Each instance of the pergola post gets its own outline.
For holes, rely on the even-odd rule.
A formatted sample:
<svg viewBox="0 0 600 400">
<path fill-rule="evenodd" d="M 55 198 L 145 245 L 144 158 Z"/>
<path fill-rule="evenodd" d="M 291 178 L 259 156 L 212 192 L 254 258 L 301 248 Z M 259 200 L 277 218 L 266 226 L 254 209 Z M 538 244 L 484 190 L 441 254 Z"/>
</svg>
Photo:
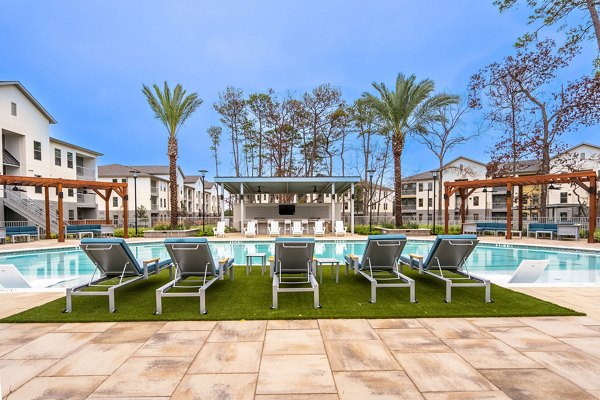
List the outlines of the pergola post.
<svg viewBox="0 0 600 400">
<path fill-rule="evenodd" d="M 221 190 L 221 194 L 219 200 L 221 203 L 221 221 L 224 221 L 225 214 L 224 216 L 225 210 L 224 191 L 224 184 L 222 183 L 220 184 Z"/>
<path fill-rule="evenodd" d="M 512 239 L 512 191 L 513 187 L 511 183 L 507 183 L 507 188 L 506 203 L 507 207 L 506 228 L 506 239 L 508 240 Z"/>
<path fill-rule="evenodd" d="M 335 219 L 335 183 L 332 183 L 331 190 L 331 226 L 332 232 L 334 231 Z"/>
<path fill-rule="evenodd" d="M 105 223 L 108 224 L 110 223 L 110 202 L 109 204 L 111 193 L 112 193 L 112 189 L 107 189 L 105 192 L 105 199 L 104 197 L 105 203 Z"/>
<path fill-rule="evenodd" d="M 462 231 L 462 226 L 465 222 L 466 206 L 465 207 L 466 199 L 468 198 L 466 198 L 464 189 L 459 189 L 459 193 L 461 200 L 460 210 L 461 224 L 461 233 Z"/>
<path fill-rule="evenodd" d="M 242 182 L 240 185 L 240 232 L 243 232 L 244 226 L 244 199 L 244 185 Z"/>
<path fill-rule="evenodd" d="M 589 226 L 588 243 L 594 243 L 594 233 L 596 228 L 597 214 L 597 180 L 595 176 L 590 180 L 589 199 Z"/>
<path fill-rule="evenodd" d="M 350 209 L 351 209 L 351 219 L 350 223 L 351 227 L 351 234 L 354 235 L 355 221 L 354 196 L 355 198 L 355 186 L 353 182 L 351 184 Z"/>
<path fill-rule="evenodd" d="M 523 227 L 523 189 L 522 185 L 519 185 L 518 188 L 518 227 L 519 231 L 522 231 Z"/>
<path fill-rule="evenodd" d="M 62 183 L 58 183 L 56 187 L 58 199 L 58 242 L 65 242 L 64 222 L 63 207 L 63 187 Z"/>
<path fill-rule="evenodd" d="M 47 186 L 44 187 L 45 203 L 45 238 L 50 240 L 51 236 L 50 211 L 49 188 L 48 186 Z"/>
<path fill-rule="evenodd" d="M 445 209 L 444 210 L 444 233 L 448 235 L 449 229 L 449 225 L 448 227 L 449 221 L 449 188 L 445 187 L 444 201 L 444 205 Z"/>
<path fill-rule="evenodd" d="M 128 211 L 128 191 L 126 186 L 122 188 L 122 192 L 123 196 L 122 195 L 123 203 L 123 211 L 124 225 L 123 230 L 124 228 L 123 238 L 129 238 L 128 229 L 128 216 L 129 218 Z"/>
</svg>

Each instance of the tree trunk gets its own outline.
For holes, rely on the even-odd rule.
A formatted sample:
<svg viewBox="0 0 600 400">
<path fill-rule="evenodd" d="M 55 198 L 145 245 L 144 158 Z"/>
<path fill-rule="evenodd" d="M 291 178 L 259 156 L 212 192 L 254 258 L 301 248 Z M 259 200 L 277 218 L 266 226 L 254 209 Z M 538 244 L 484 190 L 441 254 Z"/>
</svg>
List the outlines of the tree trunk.
<svg viewBox="0 0 600 400">
<path fill-rule="evenodd" d="M 403 225 L 402 212 L 402 200 L 401 196 L 402 190 L 401 162 L 401 158 L 404 144 L 404 139 L 401 135 L 401 132 L 395 132 L 392 141 L 392 149 L 394 161 L 394 179 L 395 201 L 395 223 L 397 228 L 399 228 Z"/>
<path fill-rule="evenodd" d="M 443 196 L 443 160 L 440 160 L 439 167 L 437 183 L 438 187 L 437 186 L 438 194 L 438 205 L 436 213 L 438 215 L 444 215 L 443 212 L 444 212 L 442 208 Z"/>
<path fill-rule="evenodd" d="M 170 135 L 168 142 L 169 173 L 170 189 L 170 203 L 171 207 L 170 220 L 171 229 L 176 229 L 178 224 L 178 207 L 177 196 L 178 192 L 177 181 L 177 168 L 178 146 L 177 139 L 174 135 Z"/>
<path fill-rule="evenodd" d="M 598 12 L 595 5 L 595 1 L 591 0 L 586 0 L 586 4 L 590 14 L 593 23 L 599 54 L 600 52 L 600 18 L 598 14 Z"/>
</svg>

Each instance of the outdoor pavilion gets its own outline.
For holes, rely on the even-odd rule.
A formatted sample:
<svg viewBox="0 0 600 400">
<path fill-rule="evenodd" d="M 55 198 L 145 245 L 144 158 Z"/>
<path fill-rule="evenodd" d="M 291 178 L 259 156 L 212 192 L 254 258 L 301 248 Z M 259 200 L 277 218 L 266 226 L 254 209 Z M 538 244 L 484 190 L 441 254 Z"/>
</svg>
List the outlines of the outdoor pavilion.
<svg viewBox="0 0 600 400">
<path fill-rule="evenodd" d="M 327 204 L 329 217 L 333 222 L 336 218 L 336 204 L 335 199 L 350 190 L 350 232 L 354 234 L 354 211 L 355 185 L 362 179 L 358 176 L 323 176 L 319 177 L 215 177 L 214 181 L 221 186 L 221 194 L 225 188 L 230 194 L 239 195 L 239 214 L 240 228 L 242 228 L 251 208 L 244 203 L 245 195 L 250 195 L 251 205 L 255 194 L 266 194 L 289 195 L 293 199 L 294 195 L 311 194 L 330 194 L 331 203 Z M 221 196 L 222 205 L 221 210 L 221 219 L 224 219 L 224 197 Z M 267 204 L 255 203 L 254 208 L 259 209 L 262 205 L 263 211 Z M 234 221 L 238 219 L 235 213 L 237 208 L 234 208 Z M 315 207 L 319 204 L 323 207 L 323 203 L 315 203 Z M 321 214 L 324 210 L 321 206 L 320 210 Z"/>
<path fill-rule="evenodd" d="M 105 223 L 110 224 L 109 215 L 109 202 L 111 194 L 115 193 L 123 199 L 124 232 L 123 237 L 128 239 L 128 204 L 127 183 L 122 183 L 78 180 L 54 178 L 31 177 L 0 175 L 0 185 L 44 187 L 45 203 L 45 225 L 46 239 L 51 239 L 50 230 L 51 225 L 50 220 L 50 188 L 55 188 L 58 199 L 58 242 L 65 242 L 63 206 L 63 189 L 79 189 L 92 190 L 101 198 L 105 201 L 106 219 Z"/>
<path fill-rule="evenodd" d="M 590 170 L 571 173 L 507 177 L 484 180 L 459 181 L 447 182 L 444 183 L 445 189 L 444 199 L 445 205 L 445 211 L 444 232 L 448 234 L 449 206 L 450 196 L 458 192 L 461 199 L 460 210 L 461 222 L 465 223 L 465 208 L 466 200 L 476 189 L 490 187 L 506 187 L 507 191 L 506 199 L 507 221 L 506 239 L 512 239 L 512 232 L 510 228 L 512 225 L 512 212 L 513 202 L 512 191 L 516 187 L 518 191 L 518 224 L 519 230 L 522 230 L 523 215 L 523 203 L 522 189 L 524 185 L 563 184 L 568 184 L 575 183 L 589 193 L 589 228 L 588 243 L 594 243 L 594 232 L 596 228 L 597 208 L 597 177 L 595 171 Z"/>
</svg>

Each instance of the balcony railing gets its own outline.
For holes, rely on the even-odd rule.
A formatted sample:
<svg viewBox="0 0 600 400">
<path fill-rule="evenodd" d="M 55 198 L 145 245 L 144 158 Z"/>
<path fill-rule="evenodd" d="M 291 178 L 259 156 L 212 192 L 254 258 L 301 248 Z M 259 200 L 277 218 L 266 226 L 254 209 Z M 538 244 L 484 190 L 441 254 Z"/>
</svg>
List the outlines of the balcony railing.
<svg viewBox="0 0 600 400">
<path fill-rule="evenodd" d="M 151 195 L 152 196 L 158 196 L 159 192 L 158 187 L 152 187 L 152 185 L 150 189 Z"/>
<path fill-rule="evenodd" d="M 83 179 L 92 180 L 96 179 L 96 169 L 77 165 L 76 168 L 76 175 L 78 179 Z"/>
<path fill-rule="evenodd" d="M 153 212 L 159 211 L 158 210 L 158 204 L 151 204 L 150 210 Z"/>
<path fill-rule="evenodd" d="M 78 206 L 86 205 L 91 206 L 96 206 L 96 199 L 95 194 L 89 194 L 91 193 L 85 194 L 81 193 L 77 193 L 76 201 L 77 201 Z"/>
<path fill-rule="evenodd" d="M 416 188 L 410 188 L 404 189 L 404 187 L 401 191 L 401 194 L 404 195 L 416 195 Z"/>
</svg>

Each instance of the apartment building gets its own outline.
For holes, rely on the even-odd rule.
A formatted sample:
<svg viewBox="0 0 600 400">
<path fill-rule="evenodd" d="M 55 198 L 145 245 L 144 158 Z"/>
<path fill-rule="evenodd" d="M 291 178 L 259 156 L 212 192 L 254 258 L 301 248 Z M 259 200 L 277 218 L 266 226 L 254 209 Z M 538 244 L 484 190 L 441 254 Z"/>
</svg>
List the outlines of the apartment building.
<svg viewBox="0 0 600 400">
<path fill-rule="evenodd" d="M 56 120 L 46 110 L 19 81 L 0 81 L 0 129 L 2 136 L 3 168 L 1 173 L 9 175 L 88 180 L 97 180 L 97 158 L 103 154 L 50 136 L 50 126 L 56 124 Z M 16 187 L 4 188 L 0 197 L 0 220 L 10 222 L 21 221 L 41 226 L 45 226 L 43 201 L 44 197 L 42 188 L 26 187 Z M 79 192 L 72 189 L 65 189 L 63 202 L 65 219 L 92 219 L 97 217 L 95 195 L 83 190 Z M 58 221 L 54 212 L 51 218 L 51 228 L 56 232 Z M 56 210 L 56 198 L 51 195 L 51 209 Z"/>
<path fill-rule="evenodd" d="M 128 192 L 129 198 L 128 205 L 130 209 L 128 211 L 130 218 L 134 218 L 135 203 L 137 202 L 138 217 L 147 218 L 151 225 L 169 220 L 170 211 L 170 191 L 168 166 L 126 166 L 119 164 L 111 164 L 98 167 L 98 181 L 121 182 L 128 184 Z M 117 221 L 123 217 L 123 200 L 117 196 L 112 196 L 109 206 L 109 216 L 111 220 Z M 185 177 L 182 171 L 179 167 L 177 171 L 178 191 L 178 201 L 184 200 L 185 196 L 183 184 Z M 105 206 L 102 200 L 98 199 L 97 206 L 100 218 L 105 218 Z"/>
</svg>

